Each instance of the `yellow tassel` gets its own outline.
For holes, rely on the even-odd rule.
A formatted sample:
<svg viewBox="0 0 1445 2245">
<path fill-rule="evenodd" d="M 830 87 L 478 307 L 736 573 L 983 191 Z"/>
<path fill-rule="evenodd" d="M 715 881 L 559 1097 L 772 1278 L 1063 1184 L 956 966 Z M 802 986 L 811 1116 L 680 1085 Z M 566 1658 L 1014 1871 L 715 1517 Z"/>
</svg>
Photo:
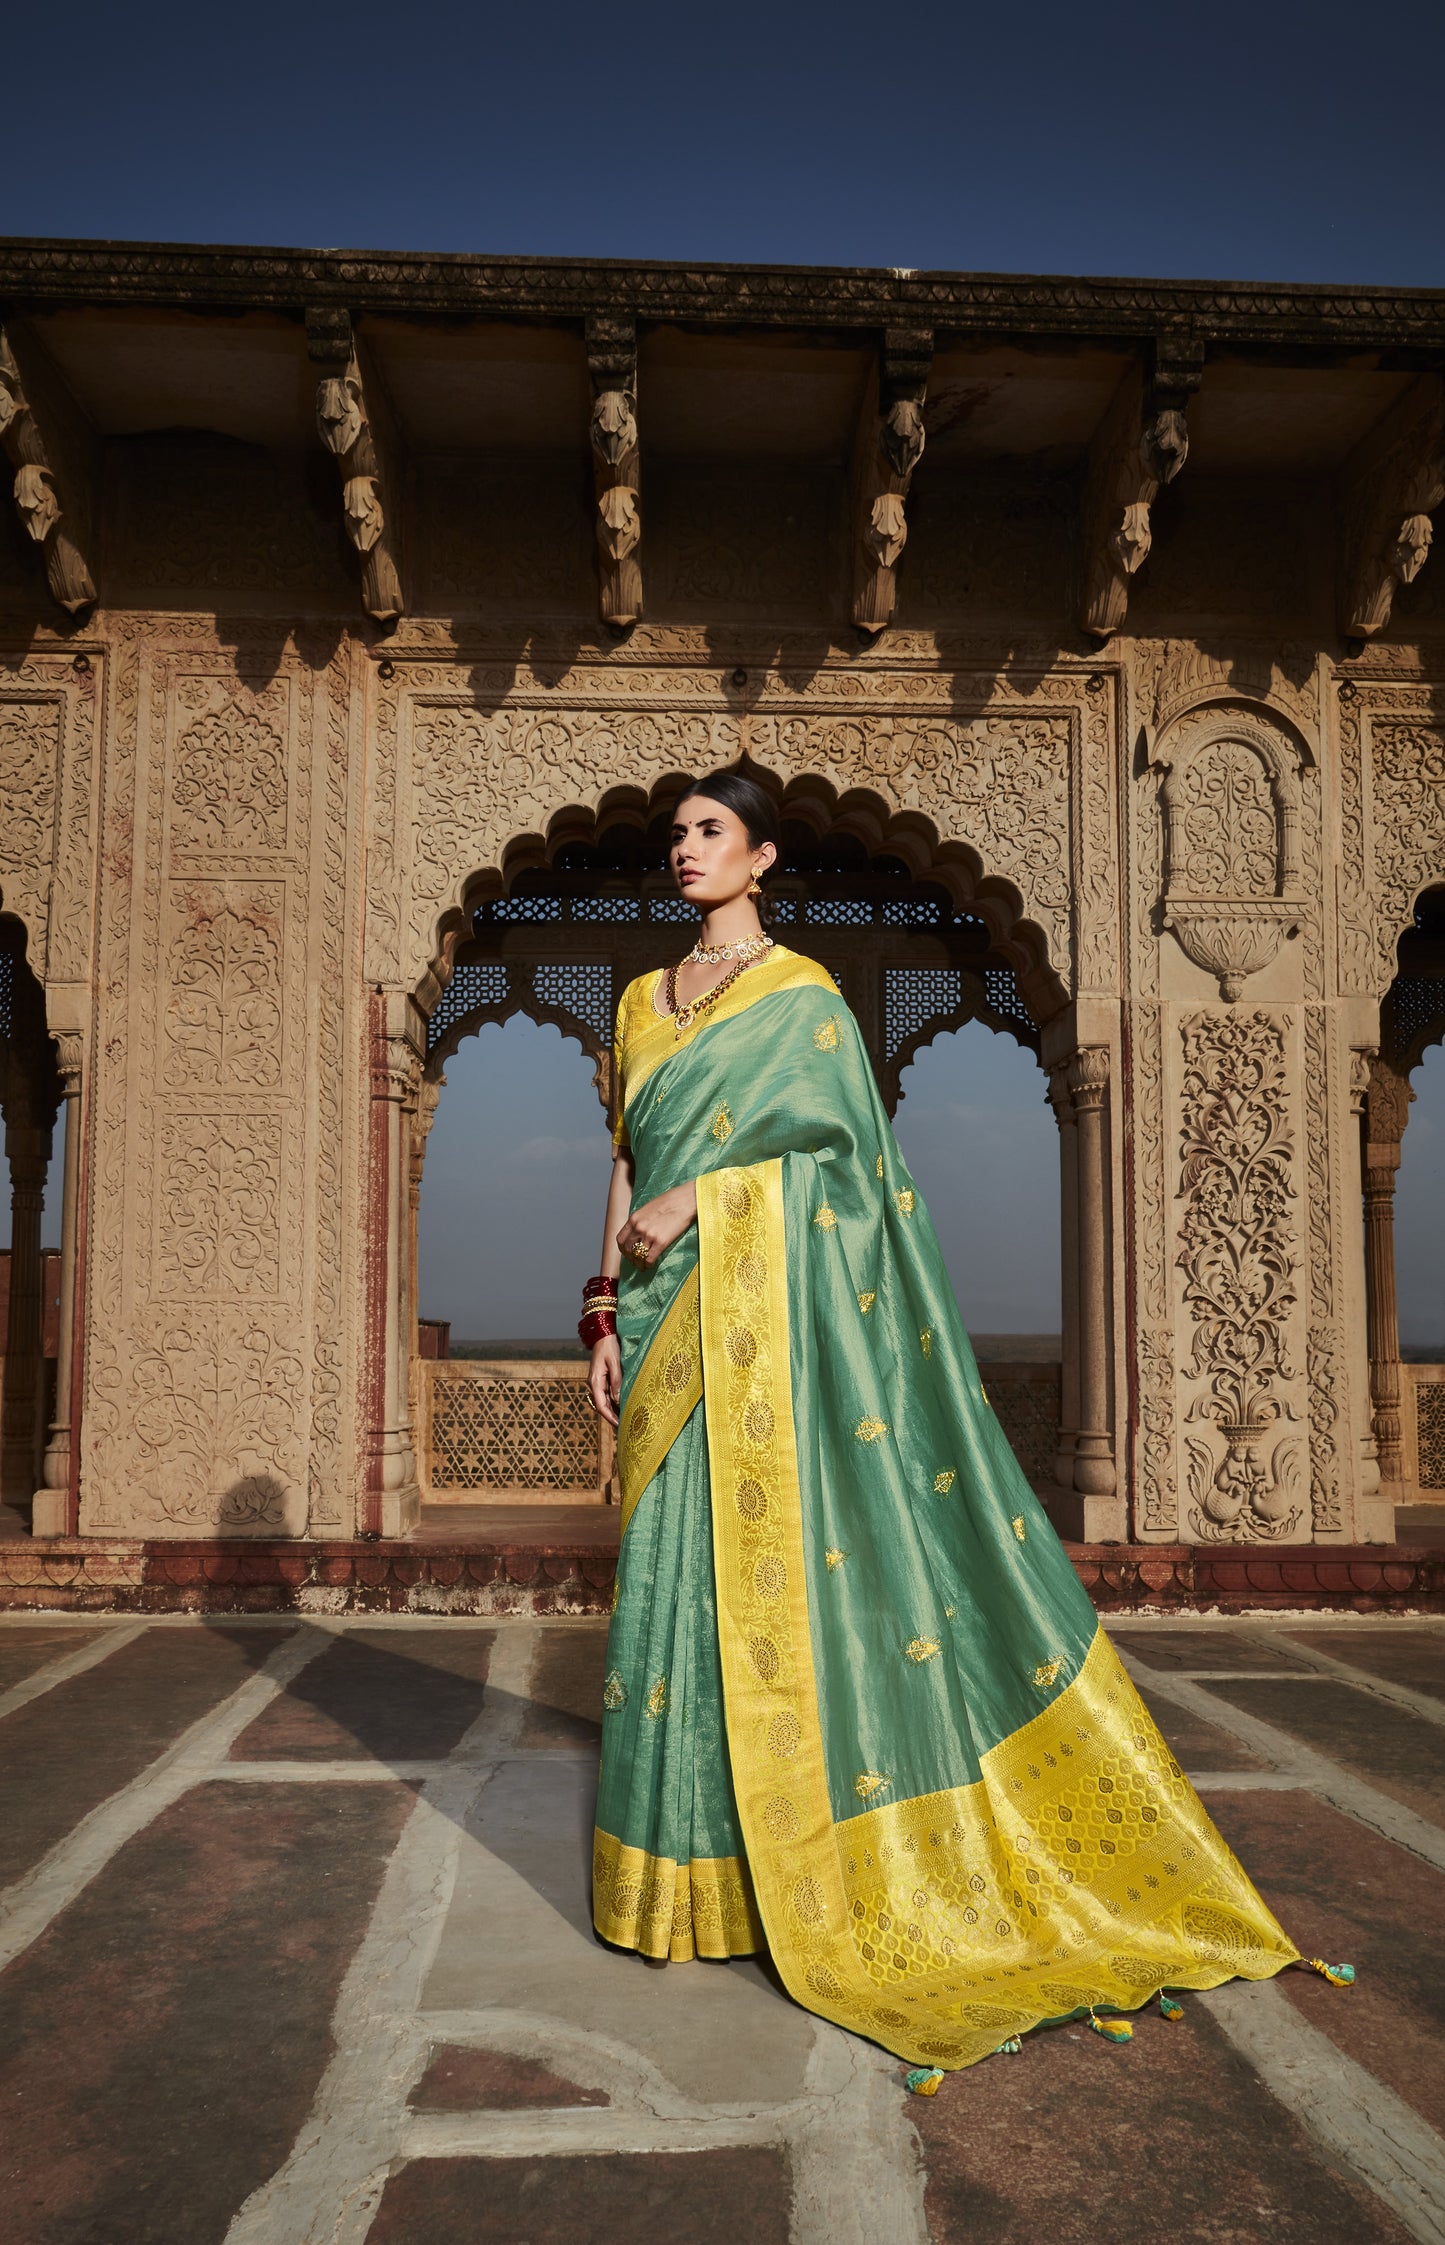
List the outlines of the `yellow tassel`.
<svg viewBox="0 0 1445 2245">
<path fill-rule="evenodd" d="M 1353 1985 L 1355 1980 L 1355 1968 L 1348 1963 L 1332 1964 L 1320 1959 L 1303 1960 L 1309 1968 L 1324 1977 L 1334 1986 L 1341 1987 Z"/>
<path fill-rule="evenodd" d="M 928 2096 L 936 2094 L 945 2077 L 943 2068 L 914 2068 L 906 2074 L 906 2087 L 913 2094 Z"/>
<path fill-rule="evenodd" d="M 1181 2021 L 1184 2017 L 1183 2007 L 1161 1990 L 1159 1994 L 1159 2007 L 1162 2017 L 1166 2020 L 1173 2022 Z"/>
<path fill-rule="evenodd" d="M 1090 2024 L 1093 2030 L 1114 2044 L 1121 2044 L 1132 2041 L 1134 2031 L 1131 2025 L 1122 2020 L 1101 2020 L 1091 2008 L 1089 2015 Z"/>
</svg>

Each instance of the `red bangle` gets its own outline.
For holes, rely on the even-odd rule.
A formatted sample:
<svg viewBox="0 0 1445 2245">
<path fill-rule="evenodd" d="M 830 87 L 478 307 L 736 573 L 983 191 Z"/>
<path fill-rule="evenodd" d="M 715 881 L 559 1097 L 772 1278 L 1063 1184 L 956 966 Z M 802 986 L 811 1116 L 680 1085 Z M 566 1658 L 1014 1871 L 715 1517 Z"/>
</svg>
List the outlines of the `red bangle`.
<svg viewBox="0 0 1445 2245">
<path fill-rule="evenodd" d="M 583 1346 L 590 1351 L 600 1339 L 617 1334 L 615 1314 L 610 1309 L 589 1311 L 579 1321 L 577 1330 Z"/>
</svg>

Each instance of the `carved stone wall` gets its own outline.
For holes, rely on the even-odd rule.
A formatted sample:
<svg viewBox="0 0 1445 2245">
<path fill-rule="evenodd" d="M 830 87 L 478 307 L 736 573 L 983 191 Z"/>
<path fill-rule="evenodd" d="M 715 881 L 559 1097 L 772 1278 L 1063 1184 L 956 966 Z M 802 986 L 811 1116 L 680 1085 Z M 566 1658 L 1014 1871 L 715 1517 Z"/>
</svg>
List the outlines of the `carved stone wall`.
<svg viewBox="0 0 1445 2245">
<path fill-rule="evenodd" d="M 189 622 L 122 619 L 115 633 L 107 725 L 101 873 L 82 1430 L 81 1527 L 165 1534 L 298 1533 L 351 1519 L 354 1432 L 342 1403 L 354 1321 L 346 1271 L 347 1142 L 356 1134 L 354 1087 L 346 1081 L 347 1021 L 359 993 L 348 984 L 351 649 L 330 663 L 316 646 L 223 648 Z"/>
<path fill-rule="evenodd" d="M 643 810 L 678 777 L 744 756 L 828 819 L 952 878 L 1012 961 L 1035 1013 L 1075 1176 L 1074 1292 L 1092 1287 L 1086 1349 L 1068 1368 L 1056 1466 L 1102 1534 L 1265 1543 L 1389 1532 L 1377 1491 L 1365 1350 L 1358 1123 L 1351 1098 L 1416 894 L 1445 867 L 1445 664 L 1396 635 L 1344 659 L 1298 616 L 1270 640 L 1234 621 L 1065 652 L 1041 628 L 1061 603 L 1051 529 L 1070 487 L 1044 477 L 988 549 L 976 490 L 920 485 L 895 628 L 868 651 L 788 624 L 821 601 L 844 533 L 827 476 L 678 469 L 649 485 L 649 584 L 660 616 L 610 644 L 579 620 L 594 599 L 585 464 L 419 466 L 413 492 L 422 612 L 375 640 L 339 617 L 347 561 L 291 471 L 237 450 L 153 446 L 111 463 L 110 564 L 130 601 L 64 637 L 27 620 L 30 579 L 1 585 L 0 910 L 19 916 L 76 1091 L 75 1368 L 70 1514 L 85 1531 L 296 1536 L 405 1521 L 410 1454 L 404 1368 L 376 1381 L 378 1350 L 404 1348 L 408 1315 L 387 1164 L 410 1159 L 426 1021 L 474 902 L 608 805 Z M 206 457 L 250 527 L 232 557 L 211 554 L 175 460 Z M 246 613 L 211 616 L 256 539 L 275 548 L 275 575 L 239 586 Z M 530 493 L 536 505 L 505 570 L 475 526 L 506 523 Z M 797 549 L 753 570 L 781 510 L 798 525 Z M 187 614 L 152 610 L 182 562 L 195 581 Z M 1210 504 L 1174 527 L 1209 544 Z M 1155 509 L 1167 545 L 1172 491 Z"/>
</svg>

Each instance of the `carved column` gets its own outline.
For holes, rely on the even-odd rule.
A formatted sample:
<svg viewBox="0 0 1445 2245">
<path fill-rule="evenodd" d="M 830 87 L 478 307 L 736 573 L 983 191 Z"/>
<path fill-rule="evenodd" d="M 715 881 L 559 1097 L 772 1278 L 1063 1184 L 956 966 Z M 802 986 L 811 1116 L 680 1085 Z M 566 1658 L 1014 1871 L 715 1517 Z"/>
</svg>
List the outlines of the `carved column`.
<svg viewBox="0 0 1445 2245">
<path fill-rule="evenodd" d="M 8 1503 L 28 1508 L 39 1480 L 44 1439 L 43 1322 L 40 1237 L 50 1134 L 49 1125 L 37 1125 L 25 1114 L 8 1120 L 4 1139 L 10 1164 L 12 1216 L 9 1305 L 0 1411 L 0 1495 Z"/>
<path fill-rule="evenodd" d="M 643 611 L 642 573 L 638 553 L 641 538 L 640 487 L 640 454 L 637 414 L 636 324 L 630 319 L 596 315 L 586 322 L 587 363 L 594 393 L 590 430 L 596 501 L 595 527 L 599 562 L 599 604 L 602 623 L 615 630 L 625 630 L 641 619 Z"/>
<path fill-rule="evenodd" d="M 79 1201 L 80 1131 L 83 1039 L 78 1032 L 57 1033 L 56 1042 L 64 1117 L 61 1261 L 55 1409 L 43 1462 L 43 1486 L 36 1491 L 31 1525 L 34 1535 L 62 1535 L 69 1532 L 76 1283 Z"/>
<path fill-rule="evenodd" d="M 1080 1366 L 1078 1136 L 1076 1112 L 1070 1095 L 1067 1066 L 1057 1066 L 1048 1073 L 1048 1097 L 1059 1129 L 1061 1176 L 1060 1212 L 1062 1365 L 1060 1429 L 1054 1464 L 1055 1478 L 1060 1488 L 1073 1487 L 1075 1447 L 1080 1423 Z"/>
<path fill-rule="evenodd" d="M 414 1009 L 406 1000 L 379 994 L 372 1000 L 370 1170 L 367 1253 L 368 1280 L 367 1351 L 368 1458 L 365 1531 L 388 1536 L 405 1534 L 418 1523 L 420 1507 L 410 1403 L 410 1366 L 415 1319 L 409 1232 L 411 1136 L 422 1072 L 421 1033 Z"/>
<path fill-rule="evenodd" d="M 1105 1111 L 1109 1079 L 1109 1055 L 1106 1048 L 1082 1048 L 1069 1064 L 1068 1081 L 1077 1127 L 1077 1291 L 1079 1326 L 1079 1413 L 1073 1472 L 1073 1489 L 1085 1495 L 1110 1495 L 1116 1488 L 1116 1472 L 1113 1452 L 1111 1228 Z"/>
<path fill-rule="evenodd" d="M 1367 1297 L 1367 1335 L 1374 1428 L 1382 1484 L 1397 1485 L 1403 1480 L 1400 1366 L 1393 1207 L 1402 1138 L 1412 1094 L 1407 1080 L 1378 1056 L 1372 1063 L 1365 1102 L 1364 1197 Z"/>
<path fill-rule="evenodd" d="M 408 1330 L 408 1372 L 411 1418 L 419 1487 L 424 1497 L 430 1493 L 427 1433 L 429 1418 L 422 1390 L 424 1375 L 419 1347 L 418 1320 L 420 1315 L 419 1230 L 419 1206 L 427 1142 L 446 1077 L 423 1078 L 410 1124 L 409 1141 L 407 1237 L 411 1318 Z"/>
</svg>

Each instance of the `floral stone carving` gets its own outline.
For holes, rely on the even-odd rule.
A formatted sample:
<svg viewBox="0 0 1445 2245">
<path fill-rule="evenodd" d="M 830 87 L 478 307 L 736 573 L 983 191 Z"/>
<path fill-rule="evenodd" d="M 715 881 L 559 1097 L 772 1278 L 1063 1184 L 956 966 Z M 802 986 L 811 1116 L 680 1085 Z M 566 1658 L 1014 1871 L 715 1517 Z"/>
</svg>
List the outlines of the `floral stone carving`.
<svg viewBox="0 0 1445 2245">
<path fill-rule="evenodd" d="M 1288 1537 L 1302 1520 L 1300 1442 L 1287 1434 L 1267 1449 L 1270 1428 L 1297 1415 L 1278 1393 L 1278 1384 L 1298 1377 L 1288 1349 L 1287 1321 L 1296 1304 L 1297 1240 L 1290 1207 L 1296 1198 L 1283 1032 L 1268 1012 L 1199 1015 L 1183 1024 L 1182 1213 L 1177 1263 L 1184 1276 L 1183 1300 L 1195 1331 L 1186 1372 L 1204 1388 L 1185 1417 L 1212 1424 L 1223 1438 L 1223 1454 L 1203 1435 L 1186 1435 L 1191 1526 L 1205 1540 Z"/>
</svg>

